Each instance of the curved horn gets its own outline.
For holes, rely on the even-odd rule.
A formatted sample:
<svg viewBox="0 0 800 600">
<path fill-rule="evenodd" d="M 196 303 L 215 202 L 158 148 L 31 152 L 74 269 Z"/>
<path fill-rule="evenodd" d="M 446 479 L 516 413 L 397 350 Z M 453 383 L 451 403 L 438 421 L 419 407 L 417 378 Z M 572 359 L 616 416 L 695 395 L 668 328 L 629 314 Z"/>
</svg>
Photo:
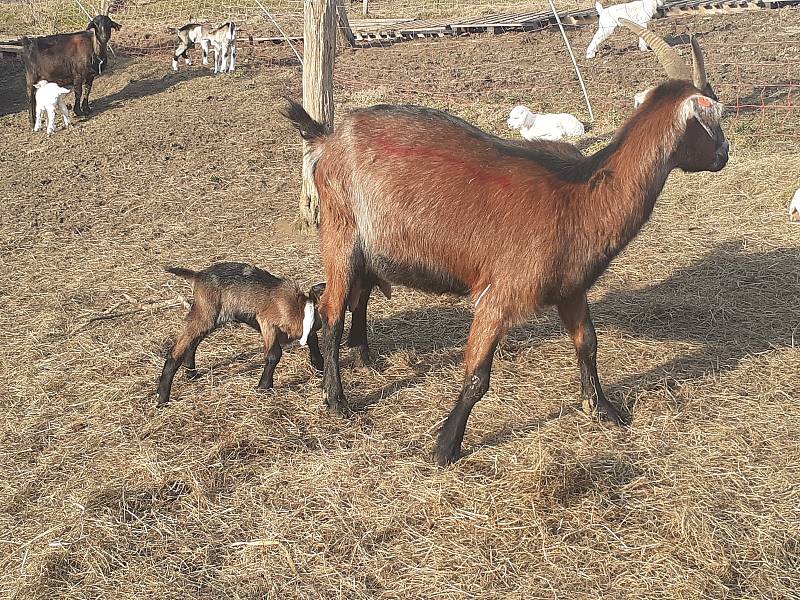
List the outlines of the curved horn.
<svg viewBox="0 0 800 600">
<path fill-rule="evenodd" d="M 693 75 L 692 80 L 695 86 L 700 90 L 704 90 L 708 83 L 704 62 L 704 56 L 699 43 L 693 35 L 691 38 L 693 61 Z"/>
<path fill-rule="evenodd" d="M 670 78 L 688 80 L 692 80 L 692 74 L 687 64 L 674 49 L 659 36 L 653 32 L 633 22 L 620 17 L 619 22 L 645 41 L 651 47 Z"/>
</svg>

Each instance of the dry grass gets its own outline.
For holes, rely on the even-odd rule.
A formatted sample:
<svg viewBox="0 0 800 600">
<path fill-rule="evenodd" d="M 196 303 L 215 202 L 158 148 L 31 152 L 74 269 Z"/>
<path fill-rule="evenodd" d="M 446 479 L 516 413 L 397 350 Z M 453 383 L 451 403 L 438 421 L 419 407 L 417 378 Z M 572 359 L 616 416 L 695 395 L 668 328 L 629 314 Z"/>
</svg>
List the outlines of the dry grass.
<svg viewBox="0 0 800 600">
<path fill-rule="evenodd" d="M 177 377 L 171 407 L 155 410 L 155 386 L 165 348 L 180 323 L 185 285 L 160 270 L 166 263 L 200 267 L 218 259 L 245 259 L 308 283 L 321 277 L 316 240 L 288 234 L 298 192 L 299 142 L 277 114 L 281 94 L 299 92 L 299 69 L 283 65 L 289 50 L 276 47 L 269 63 L 246 56 L 235 77 L 211 77 L 201 67 L 171 75 L 166 61 L 120 61 L 96 83 L 95 116 L 50 139 L 27 132 L 18 67 L 0 62 L 0 275 L 0 399 L 6 415 L 0 430 L 0 597 L 17 599 L 86 598 L 666 598 L 797 599 L 800 586 L 800 421 L 797 336 L 800 325 L 800 227 L 786 223 L 785 204 L 800 181 L 800 157 L 779 110 L 738 116 L 726 125 L 735 148 L 729 166 L 719 174 L 672 175 L 651 222 L 590 295 L 600 340 L 600 370 L 612 399 L 633 408 L 635 422 L 627 432 L 597 424 L 578 411 L 578 382 L 572 347 L 550 311 L 509 335 L 498 352 L 490 392 L 473 413 L 465 442 L 466 457 L 452 468 L 437 469 L 430 460 L 435 428 L 458 392 L 469 305 L 400 289 L 390 302 L 376 295 L 369 323 L 378 369 L 356 367 L 345 352 L 345 392 L 363 409 L 347 421 L 327 414 L 303 349 L 289 349 L 278 368 L 274 394 L 254 393 L 262 362 L 257 334 L 239 329 L 218 333 L 199 348 L 197 382 Z M 500 56 L 549 56 L 543 37 L 513 35 L 357 51 L 340 56 L 339 101 L 338 112 L 375 99 L 440 105 L 498 132 L 509 104 L 541 82 L 540 73 L 496 60 Z M 649 77 L 652 57 L 612 52 L 590 71 L 600 118 L 592 134 L 597 145 L 619 124 L 642 81 L 610 74 L 623 63 Z M 721 48 L 725 35 L 749 39 L 766 28 L 764 15 L 712 25 L 704 42 Z M 445 74 L 472 66 L 471 80 L 487 72 L 497 81 L 517 81 L 513 93 L 478 87 L 475 93 L 445 93 L 456 83 Z M 573 93 L 546 88 L 529 101 L 563 107 Z M 753 46 L 742 45 L 729 56 L 740 63 Z M 732 87 L 731 74 L 716 68 L 711 72 Z"/>
</svg>

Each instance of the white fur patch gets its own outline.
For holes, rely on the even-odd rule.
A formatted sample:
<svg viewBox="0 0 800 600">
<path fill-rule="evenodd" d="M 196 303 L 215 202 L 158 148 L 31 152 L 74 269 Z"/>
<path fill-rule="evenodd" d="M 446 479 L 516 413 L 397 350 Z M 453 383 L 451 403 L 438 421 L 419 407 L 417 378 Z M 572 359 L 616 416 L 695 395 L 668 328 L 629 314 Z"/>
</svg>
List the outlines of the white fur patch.
<svg viewBox="0 0 800 600">
<path fill-rule="evenodd" d="M 788 209 L 790 221 L 800 221 L 800 188 L 795 193 L 791 202 Z"/>
<path fill-rule="evenodd" d="M 710 127 L 718 125 L 720 123 L 724 110 L 724 105 L 701 94 L 694 94 L 684 101 L 681 108 L 680 115 L 683 127 L 691 118 L 695 118 L 706 131 L 710 137 L 714 137 Z"/>
<path fill-rule="evenodd" d="M 304 346 L 307 345 L 307 340 L 313 326 L 315 318 L 315 309 L 312 301 L 308 300 L 305 305 L 304 312 L 303 326 L 302 335 L 300 339 L 300 344 Z"/>
<path fill-rule="evenodd" d="M 481 293 L 476 300 L 475 305 L 476 309 L 484 296 L 489 290 L 491 287 L 491 283 L 486 286 L 486 287 Z"/>
</svg>

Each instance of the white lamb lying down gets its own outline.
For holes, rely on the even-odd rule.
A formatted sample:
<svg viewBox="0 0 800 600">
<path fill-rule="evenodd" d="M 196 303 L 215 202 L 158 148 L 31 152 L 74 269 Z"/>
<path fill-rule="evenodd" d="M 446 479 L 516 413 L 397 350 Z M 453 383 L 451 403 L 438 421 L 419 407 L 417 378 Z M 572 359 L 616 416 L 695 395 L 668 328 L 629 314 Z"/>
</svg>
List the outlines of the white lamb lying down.
<svg viewBox="0 0 800 600">
<path fill-rule="evenodd" d="M 790 221 L 800 221 L 800 188 L 795 193 L 791 202 L 788 209 Z"/>
<path fill-rule="evenodd" d="M 56 127 L 55 122 L 55 111 L 57 106 L 60 109 L 63 117 L 64 125 L 69 127 L 70 123 L 67 107 L 63 97 L 71 91 L 52 82 L 48 82 L 44 80 L 41 80 L 33 86 L 36 88 L 35 98 L 36 106 L 36 119 L 33 131 L 35 132 L 41 129 L 42 114 L 47 113 L 47 134 L 49 135 L 55 132 Z"/>
<path fill-rule="evenodd" d="M 599 16 L 598 28 L 587 49 L 586 55 L 587 59 L 594 58 L 598 49 L 613 32 L 617 26 L 619 18 L 624 18 L 634 22 L 645 28 L 657 12 L 658 7 L 663 5 L 663 0 L 636 0 L 631 2 L 610 6 L 605 9 L 599 1 L 594 4 Z M 640 37 L 639 42 L 639 50 L 648 50 L 647 44 Z"/>
<path fill-rule="evenodd" d="M 538 139 L 549 140 L 558 140 L 566 136 L 579 136 L 585 133 L 584 125 L 575 117 L 567 113 L 553 114 L 534 114 L 527 107 L 519 105 L 512 109 L 507 122 L 509 128 L 520 130 L 521 136 L 525 139 L 530 141 Z"/>
</svg>

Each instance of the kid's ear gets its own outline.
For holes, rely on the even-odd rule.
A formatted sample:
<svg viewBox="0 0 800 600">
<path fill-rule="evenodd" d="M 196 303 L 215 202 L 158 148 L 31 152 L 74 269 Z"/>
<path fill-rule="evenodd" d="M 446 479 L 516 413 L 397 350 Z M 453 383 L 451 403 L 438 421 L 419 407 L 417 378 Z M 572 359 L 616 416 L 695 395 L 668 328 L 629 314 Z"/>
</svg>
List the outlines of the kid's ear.
<svg viewBox="0 0 800 600">
<path fill-rule="evenodd" d="M 315 303 L 313 304 L 318 304 L 321 298 L 325 291 L 326 287 L 326 282 L 321 282 L 312 286 L 309 290 L 308 295 L 310 299 Z"/>
</svg>

